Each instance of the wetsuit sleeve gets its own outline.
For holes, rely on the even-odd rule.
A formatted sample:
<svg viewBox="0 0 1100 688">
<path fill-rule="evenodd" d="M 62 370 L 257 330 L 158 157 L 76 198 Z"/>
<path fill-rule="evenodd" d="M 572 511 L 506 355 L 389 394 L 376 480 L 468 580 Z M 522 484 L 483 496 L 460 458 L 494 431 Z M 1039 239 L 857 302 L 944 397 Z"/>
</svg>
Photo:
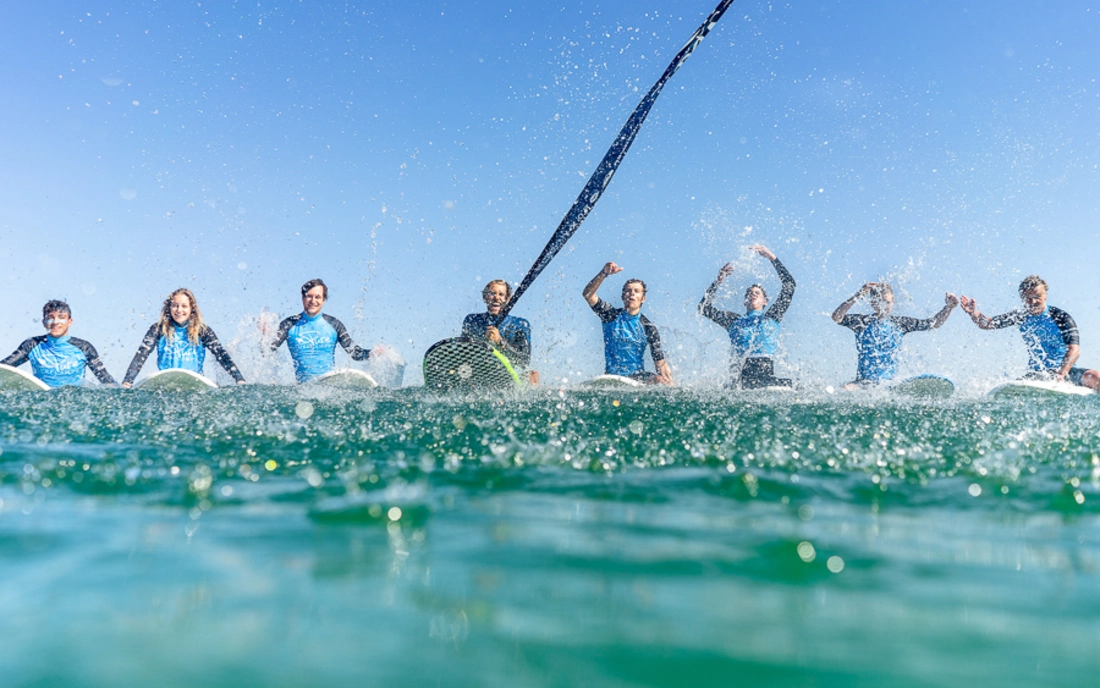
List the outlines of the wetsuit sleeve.
<svg viewBox="0 0 1100 688">
<path fill-rule="evenodd" d="M 602 299 L 598 299 L 595 305 L 590 306 L 600 319 L 601 323 L 608 323 L 614 320 L 620 314 L 621 310 L 613 307 L 607 302 Z"/>
<path fill-rule="evenodd" d="M 292 316 L 281 321 L 274 340 L 270 343 L 269 350 L 274 353 L 286 340 L 290 330 L 298 320 L 297 316 Z"/>
<path fill-rule="evenodd" d="M 903 334 L 918 331 L 926 331 L 933 328 L 934 318 L 920 319 L 904 316 L 897 316 L 890 319 L 896 324 Z"/>
<path fill-rule="evenodd" d="M 461 332 L 461 336 L 468 337 L 477 337 L 481 336 L 474 328 L 476 314 L 469 314 L 463 320 Z"/>
<path fill-rule="evenodd" d="M 844 327 L 846 327 L 856 333 L 862 332 L 867 327 L 872 316 L 866 315 L 846 315 L 839 324 Z"/>
<path fill-rule="evenodd" d="M 217 361 L 236 382 L 244 382 L 243 376 L 232 360 L 229 354 L 220 342 L 215 333 L 211 328 L 204 326 L 200 335 L 200 339 L 202 343 L 213 355 Z"/>
<path fill-rule="evenodd" d="M 717 280 L 708 287 L 703 298 L 698 305 L 698 312 L 723 328 L 727 329 L 741 316 L 736 313 L 716 308 L 712 304 L 712 300 L 720 284 Z"/>
<path fill-rule="evenodd" d="M 1017 310 L 990 318 L 990 327 L 993 329 L 1001 329 L 1018 325 L 1024 320 L 1026 313 L 1022 310 Z"/>
<path fill-rule="evenodd" d="M 138 349 L 130 363 L 124 376 L 123 383 L 133 383 L 156 344 L 160 336 L 159 327 L 159 323 L 154 323 L 145 334 Z"/>
<path fill-rule="evenodd" d="M 654 363 L 665 360 L 658 330 L 645 316 L 641 316 L 641 323 L 646 336 Z"/>
<path fill-rule="evenodd" d="M 1049 307 L 1049 312 L 1051 317 L 1058 327 L 1066 346 L 1080 345 L 1080 339 L 1078 330 L 1074 320 L 1068 313 L 1055 307 Z"/>
<path fill-rule="evenodd" d="M 370 350 L 362 348 L 355 344 L 342 322 L 335 318 L 324 314 L 325 320 L 333 327 L 337 334 L 338 341 L 342 347 L 353 360 L 365 360 L 369 358 L 370 354 Z"/>
<path fill-rule="evenodd" d="M 792 301 L 796 286 L 796 283 L 793 277 L 777 257 L 772 263 L 781 282 L 781 290 L 779 295 L 775 301 L 765 314 L 765 317 L 772 319 L 778 322 L 781 320 Z"/>
<path fill-rule="evenodd" d="M 507 337 L 503 340 L 509 359 L 523 367 L 527 367 L 531 359 L 530 325 L 526 320 L 517 318 L 514 327 Z"/>
<path fill-rule="evenodd" d="M 87 366 L 102 384 L 106 384 L 113 385 L 117 384 L 115 380 L 107 371 L 95 348 L 88 342 L 84 340 L 75 338 L 70 338 L 70 343 L 79 349 L 84 353 Z"/>
<path fill-rule="evenodd" d="M 11 354 L 0 362 L 5 365 L 16 367 L 28 361 L 30 352 L 44 340 L 44 336 L 28 338 Z"/>
</svg>

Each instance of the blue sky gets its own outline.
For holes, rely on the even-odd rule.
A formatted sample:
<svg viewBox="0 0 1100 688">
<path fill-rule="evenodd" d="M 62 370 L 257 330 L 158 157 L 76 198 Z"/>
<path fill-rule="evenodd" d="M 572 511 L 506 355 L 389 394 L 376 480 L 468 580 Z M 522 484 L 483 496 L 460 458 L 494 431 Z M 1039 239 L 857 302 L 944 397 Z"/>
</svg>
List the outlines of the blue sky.
<svg viewBox="0 0 1100 688">
<path fill-rule="evenodd" d="M 9 3 L 0 11 L 1 89 L 8 103 L 0 114 L 0 249 L 8 298 L 0 302 L 0 348 L 7 352 L 35 333 L 42 302 L 64 296 L 74 307 L 74 334 L 92 341 L 120 376 L 167 291 L 188 285 L 221 339 L 235 342 L 243 371 L 261 379 L 249 320 L 265 307 L 283 316 L 299 311 L 298 285 L 320 275 L 333 291 L 327 308 L 365 345 L 387 342 L 411 361 L 410 384 L 426 347 L 458 331 L 463 314 L 481 309 L 478 290 L 489 278 L 521 279 L 636 103 L 714 4 L 679 2 L 260 2 Z M 651 286 L 646 312 L 660 327 L 680 379 L 703 382 L 721 369 L 728 351 L 724 332 L 694 315 L 694 305 L 722 262 L 738 262 L 726 307 L 754 280 L 778 288 L 766 265 L 741 249 L 758 241 L 773 247 L 800 283 L 784 326 L 787 370 L 813 382 L 836 383 L 854 374 L 853 338 L 826 316 L 865 280 L 886 278 L 900 287 L 898 312 L 925 316 L 939 309 L 945 289 L 975 295 L 986 312 L 1010 310 L 1019 278 L 1036 271 L 1052 283 L 1051 302 L 1073 313 L 1082 329 L 1085 364 L 1100 367 L 1100 284 L 1092 263 L 1100 194 L 1100 7 L 1086 2 L 763 3 L 739 0 L 664 92 L 604 198 L 572 241 L 514 310 L 534 325 L 535 363 L 550 379 L 587 377 L 603 367 L 599 328 L 578 292 L 606 260 L 616 260 Z M 958 311 L 940 332 L 910 336 L 910 367 L 980 381 L 1024 363 L 1016 334 L 978 332 Z M 622 279 L 608 281 L 604 296 L 616 297 Z"/>
</svg>

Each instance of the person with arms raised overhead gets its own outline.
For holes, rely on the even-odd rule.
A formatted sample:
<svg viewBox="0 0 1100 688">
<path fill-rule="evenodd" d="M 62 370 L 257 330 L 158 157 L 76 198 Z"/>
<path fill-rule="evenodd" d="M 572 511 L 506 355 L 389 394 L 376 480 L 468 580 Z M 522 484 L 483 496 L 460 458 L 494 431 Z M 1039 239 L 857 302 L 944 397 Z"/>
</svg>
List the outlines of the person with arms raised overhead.
<svg viewBox="0 0 1100 688">
<path fill-rule="evenodd" d="M 673 384 L 670 367 L 664 358 L 658 330 L 640 311 L 646 299 L 646 284 L 640 280 L 634 279 L 627 280 L 622 289 L 623 308 L 615 308 L 597 296 L 598 289 L 607 277 L 620 272 L 624 269 L 613 262 L 608 262 L 594 278 L 584 287 L 582 294 L 589 305 L 599 318 L 602 324 L 605 353 L 605 373 L 628 377 L 647 383 Z M 648 372 L 644 368 L 644 353 L 648 345 L 657 373 Z"/>
<path fill-rule="evenodd" d="M 70 306 L 62 300 L 51 300 L 44 305 L 42 322 L 48 334 L 27 339 L 10 355 L 0 363 L 14 367 L 30 361 L 34 376 L 50 387 L 74 386 L 82 384 L 86 368 L 90 369 L 101 383 L 112 385 L 117 383 L 106 369 L 95 348 L 87 341 L 72 337 L 68 333 L 73 321 Z"/>
<path fill-rule="evenodd" d="M 286 341 L 293 361 L 296 379 L 300 383 L 307 382 L 333 370 L 335 366 L 335 349 L 338 342 L 353 360 L 367 360 L 372 352 L 355 345 L 343 324 L 335 318 L 321 312 L 328 297 L 327 285 L 320 279 L 311 279 L 301 286 L 303 312 L 284 319 L 280 324 L 275 337 L 268 348 L 273 353 Z"/>
<path fill-rule="evenodd" d="M 846 390 L 891 381 L 896 375 L 903 336 L 911 332 L 935 329 L 944 324 L 959 300 L 953 293 L 945 293 L 945 306 L 932 317 L 925 319 L 891 315 L 895 300 L 892 286 L 883 282 L 870 282 L 863 285 L 857 293 L 839 305 L 832 315 L 832 319 L 838 324 L 850 329 L 855 333 L 858 359 L 857 376 L 854 382 L 845 385 Z M 867 299 L 872 309 L 872 314 L 849 315 L 848 311 L 859 299 Z"/>
<path fill-rule="evenodd" d="M 768 309 L 768 296 L 761 285 L 753 284 L 745 292 L 744 302 L 746 313 L 742 315 L 714 307 L 712 302 L 721 283 L 734 272 L 734 264 L 728 263 L 721 268 L 715 280 L 707 290 L 698 307 L 700 313 L 726 330 L 731 340 L 732 352 L 730 365 L 731 377 L 726 386 L 754 389 L 779 386 L 786 387 L 793 386 L 790 379 L 776 378 L 774 374 L 774 357 L 777 353 L 780 322 L 792 300 L 796 285 L 795 280 L 775 255 L 762 245 L 748 247 L 761 256 L 770 260 L 781 282 L 781 291 L 774 304 Z"/>
<path fill-rule="evenodd" d="M 961 297 L 962 308 L 980 329 L 991 330 L 1017 326 L 1027 347 L 1029 359 L 1027 378 L 1068 381 L 1075 385 L 1100 391 L 1100 372 L 1075 366 L 1080 356 L 1080 340 L 1075 321 L 1067 312 L 1047 304 L 1048 284 L 1036 274 L 1023 279 L 1018 288 L 1023 307 L 998 316 L 989 317 L 979 313 L 976 300 L 965 295 Z"/>
<path fill-rule="evenodd" d="M 212 329 L 205 324 L 193 292 L 184 288 L 179 288 L 170 293 L 163 305 L 159 319 L 147 331 L 125 374 L 122 387 L 130 388 L 153 349 L 157 349 L 157 365 L 159 370 L 182 369 L 202 374 L 207 350 L 211 352 L 217 361 L 238 384 L 246 382 Z"/>
</svg>

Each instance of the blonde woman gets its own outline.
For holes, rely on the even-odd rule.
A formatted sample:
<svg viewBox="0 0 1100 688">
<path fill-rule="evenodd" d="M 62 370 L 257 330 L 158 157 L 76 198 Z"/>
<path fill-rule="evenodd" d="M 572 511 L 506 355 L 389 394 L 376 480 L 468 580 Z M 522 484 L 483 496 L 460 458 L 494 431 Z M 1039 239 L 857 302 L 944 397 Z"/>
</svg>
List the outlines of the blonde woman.
<svg viewBox="0 0 1100 688">
<path fill-rule="evenodd" d="M 245 381 L 241 374 L 211 328 L 205 325 L 193 294 L 189 289 L 181 288 L 172 292 L 165 301 L 158 322 L 151 326 L 143 338 L 142 343 L 132 360 L 121 385 L 127 388 L 131 386 L 154 347 L 156 348 L 158 369 L 183 369 L 202 374 L 206 349 L 210 350 L 218 362 L 239 384 Z"/>
</svg>

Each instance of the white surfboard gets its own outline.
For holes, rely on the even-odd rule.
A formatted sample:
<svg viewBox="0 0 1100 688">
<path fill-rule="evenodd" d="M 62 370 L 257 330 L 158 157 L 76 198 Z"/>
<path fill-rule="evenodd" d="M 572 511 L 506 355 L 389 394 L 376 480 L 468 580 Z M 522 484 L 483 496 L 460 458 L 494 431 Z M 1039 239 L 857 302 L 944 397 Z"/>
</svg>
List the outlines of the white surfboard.
<svg viewBox="0 0 1100 688">
<path fill-rule="evenodd" d="M 646 384 L 638 380 L 623 376 L 608 374 L 603 374 L 583 382 L 582 385 L 587 387 L 604 388 L 639 388 L 646 387 Z"/>
<path fill-rule="evenodd" d="M 136 385 L 137 388 L 148 391 L 204 391 L 218 387 L 215 382 L 193 371 L 175 368 L 158 371 L 150 375 Z"/>
<path fill-rule="evenodd" d="M 356 369 L 344 368 L 333 370 L 318 377 L 311 381 L 311 383 L 339 387 L 369 389 L 379 386 L 372 376 L 365 372 Z"/>
<path fill-rule="evenodd" d="M 955 388 L 954 383 L 946 377 L 929 374 L 925 374 L 906 379 L 891 386 L 889 391 L 899 395 L 916 398 L 947 398 L 954 394 Z"/>
<path fill-rule="evenodd" d="M 1096 393 L 1090 388 L 1079 386 L 1069 382 L 1052 380 L 1017 380 L 1000 385 L 989 392 L 990 396 L 1001 398 L 1054 396 L 1058 395 L 1079 396 L 1090 396 Z"/>
<path fill-rule="evenodd" d="M 29 373 L 14 367 L 0 363 L 0 391 L 39 391 L 51 389 L 50 387 Z"/>
</svg>

